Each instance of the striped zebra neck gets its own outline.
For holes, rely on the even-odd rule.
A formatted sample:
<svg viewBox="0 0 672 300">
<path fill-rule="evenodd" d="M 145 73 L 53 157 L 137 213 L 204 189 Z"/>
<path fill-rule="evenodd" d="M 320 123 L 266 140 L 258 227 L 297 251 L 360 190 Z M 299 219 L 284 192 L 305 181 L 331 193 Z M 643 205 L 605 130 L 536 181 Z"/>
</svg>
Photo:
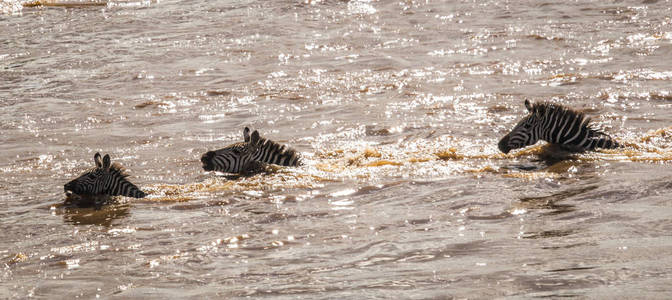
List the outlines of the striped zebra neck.
<svg viewBox="0 0 672 300">
<path fill-rule="evenodd" d="M 282 166 L 297 166 L 301 165 L 301 161 L 297 151 L 285 145 L 283 145 L 269 139 L 263 138 L 259 138 L 258 142 L 256 143 L 257 149 L 253 155 L 252 159 L 261 162 L 269 164 L 274 164 Z"/>
<path fill-rule="evenodd" d="M 137 198 L 143 198 L 147 195 L 142 191 L 134 184 L 130 182 L 127 178 L 129 176 L 121 166 L 115 163 L 110 168 L 110 177 L 107 183 L 107 187 L 106 194 L 113 196 L 123 196 Z"/>
<path fill-rule="evenodd" d="M 146 197 L 145 193 L 127 179 L 128 176 L 123 168 L 119 165 L 115 163 L 106 168 L 98 167 L 91 169 L 80 176 L 64 185 L 64 189 L 66 194 L 70 193 L 81 196 L 123 196 L 139 198 Z"/>
<path fill-rule="evenodd" d="M 560 105 L 544 103 L 538 103 L 533 106 L 531 116 L 541 118 L 537 123 L 541 130 L 539 130 L 539 138 L 553 144 L 559 145 L 567 150 L 574 152 L 591 151 L 600 148 L 615 148 L 620 145 L 608 135 L 591 127 L 591 118 L 582 113 Z"/>
<path fill-rule="evenodd" d="M 242 173 L 251 174 L 263 169 L 265 164 L 274 164 L 284 166 L 297 166 L 301 164 L 300 158 L 298 154 L 294 149 L 280 144 L 268 139 L 262 138 L 257 130 L 252 131 L 246 126 L 243 131 L 244 142 L 235 143 L 215 151 L 209 151 L 202 155 L 201 160 L 203 169 L 207 171 L 217 171 L 227 173 Z"/>
<path fill-rule="evenodd" d="M 533 105 L 526 99 L 525 104 L 529 114 L 517 123 L 511 131 L 499 140 L 497 148 L 505 154 L 512 150 L 535 144 L 540 140 L 544 140 L 551 144 L 557 145 L 572 152 L 580 152 L 602 148 L 617 148 L 621 145 L 606 134 L 591 127 L 590 118 L 579 112 L 560 105 L 545 103 L 537 103 Z"/>
</svg>

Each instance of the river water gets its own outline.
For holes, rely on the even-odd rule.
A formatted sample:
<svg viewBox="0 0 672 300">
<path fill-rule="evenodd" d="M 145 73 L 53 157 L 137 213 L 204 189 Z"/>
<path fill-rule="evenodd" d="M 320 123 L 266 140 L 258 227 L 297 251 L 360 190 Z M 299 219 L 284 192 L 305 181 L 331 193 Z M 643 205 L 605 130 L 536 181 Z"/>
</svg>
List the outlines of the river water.
<svg viewBox="0 0 672 300">
<path fill-rule="evenodd" d="M 548 297 L 611 298 L 668 298 L 672 290 L 672 8 L 671 1 L 288 1 L 121 1 L 92 5 L 51 1 L 42 7 L 1 0 L 0 31 L 0 298 L 109 298 L 230 298 L 250 296 L 276 298 L 525 298 Z M 586 112 L 609 134 L 626 144 L 627 148 L 579 155 L 558 163 L 538 159 L 542 146 L 500 155 L 496 143 L 525 113 L 523 100 L 557 102 Z M 241 140 L 244 126 L 259 130 L 262 136 L 296 147 L 306 165 L 238 179 L 202 171 L 199 155 Z M 149 194 L 145 199 L 124 198 L 99 210 L 64 206 L 63 185 L 91 166 L 95 152 L 107 153 L 130 172 L 130 179 Z"/>
</svg>

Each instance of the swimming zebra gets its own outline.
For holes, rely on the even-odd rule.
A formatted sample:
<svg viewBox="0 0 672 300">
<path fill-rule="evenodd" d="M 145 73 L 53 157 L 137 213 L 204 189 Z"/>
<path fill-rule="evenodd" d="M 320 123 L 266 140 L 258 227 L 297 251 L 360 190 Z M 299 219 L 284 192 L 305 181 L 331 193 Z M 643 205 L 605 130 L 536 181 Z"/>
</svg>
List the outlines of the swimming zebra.
<svg viewBox="0 0 672 300">
<path fill-rule="evenodd" d="M 81 204 L 91 204 L 86 202 L 92 202 L 97 206 L 109 200 L 110 196 L 118 196 L 118 195 L 137 198 L 143 198 L 147 195 L 135 185 L 126 179 L 127 175 L 122 167 L 116 163 L 111 164 L 110 158 L 107 154 L 101 159 L 100 153 L 94 154 L 94 160 L 96 167 L 86 172 L 77 178 L 64 185 L 64 189 L 68 198 L 75 198 Z"/>
<path fill-rule="evenodd" d="M 221 149 L 214 151 L 210 151 L 204 154 L 201 159 L 203 169 L 207 171 L 216 171 L 228 173 L 237 173 L 250 174 L 258 172 L 262 170 L 266 164 L 274 164 L 284 166 L 298 166 L 302 164 L 300 156 L 294 149 L 265 138 L 261 138 L 257 130 L 250 134 L 250 129 L 246 126 L 243 132 L 244 142 L 235 143 Z"/>
<path fill-rule="evenodd" d="M 499 141 L 498 146 L 503 153 L 507 153 L 511 150 L 535 144 L 540 139 L 559 146 L 564 150 L 571 152 L 582 152 L 602 148 L 611 149 L 620 147 L 619 143 L 603 132 L 590 126 L 590 118 L 582 113 L 560 105 L 548 103 L 536 103 L 532 106 L 526 98 L 525 105 L 530 114 L 523 119 L 506 135 Z"/>
</svg>

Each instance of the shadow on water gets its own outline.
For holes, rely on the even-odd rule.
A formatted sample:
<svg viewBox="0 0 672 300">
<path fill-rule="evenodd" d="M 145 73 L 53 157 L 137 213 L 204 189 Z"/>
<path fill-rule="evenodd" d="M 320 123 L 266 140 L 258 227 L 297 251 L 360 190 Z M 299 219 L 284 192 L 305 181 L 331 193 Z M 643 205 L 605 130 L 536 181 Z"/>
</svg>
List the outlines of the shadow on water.
<svg viewBox="0 0 672 300">
<path fill-rule="evenodd" d="M 570 152 L 561 148 L 560 146 L 553 144 L 547 144 L 542 146 L 536 152 L 535 150 L 532 154 L 536 157 L 529 162 L 522 164 L 512 164 L 503 166 L 504 169 L 526 171 L 540 171 L 547 168 L 552 170 L 554 165 L 576 159 L 577 153 Z"/>
<path fill-rule="evenodd" d="M 592 185 L 575 189 L 571 189 L 547 196 L 535 197 L 526 197 L 520 198 L 518 202 L 514 203 L 512 208 L 510 208 L 505 211 L 495 215 L 469 215 L 467 219 L 474 220 L 490 220 L 490 221 L 506 219 L 514 216 L 516 210 L 549 210 L 541 214 L 550 216 L 555 215 L 559 215 L 576 211 L 576 206 L 571 204 L 563 204 L 559 202 L 578 195 L 597 189 L 598 185 Z M 551 230 L 551 231 L 538 232 L 530 233 L 523 237 L 532 239 L 554 237 L 560 237 L 572 234 L 572 231 Z"/>
<path fill-rule="evenodd" d="M 575 205 L 567 204 L 559 204 L 559 202 L 571 197 L 597 189 L 599 185 L 591 185 L 579 188 L 567 190 L 547 196 L 539 197 L 527 197 L 521 198 L 516 206 L 518 208 L 533 210 L 541 209 L 550 211 L 544 214 L 546 215 L 556 215 L 575 211 L 576 209 Z"/>
<path fill-rule="evenodd" d="M 61 214 L 65 223 L 76 225 L 99 225 L 107 227 L 111 226 L 114 221 L 120 219 L 125 218 L 130 215 L 130 204 L 126 203 L 118 203 L 114 202 L 97 209 L 94 207 L 82 207 L 62 205 L 56 208 L 56 214 Z"/>
<path fill-rule="evenodd" d="M 525 233 L 522 237 L 522 238 L 527 239 L 536 239 L 551 238 L 568 236 L 574 233 L 576 231 L 572 230 L 549 230 L 545 231 L 533 232 Z"/>
<path fill-rule="evenodd" d="M 575 159 L 577 153 L 567 151 L 556 144 L 548 144 L 541 148 L 541 151 L 537 155 L 537 160 L 544 163 L 548 166 L 551 166 L 571 159 Z"/>
</svg>

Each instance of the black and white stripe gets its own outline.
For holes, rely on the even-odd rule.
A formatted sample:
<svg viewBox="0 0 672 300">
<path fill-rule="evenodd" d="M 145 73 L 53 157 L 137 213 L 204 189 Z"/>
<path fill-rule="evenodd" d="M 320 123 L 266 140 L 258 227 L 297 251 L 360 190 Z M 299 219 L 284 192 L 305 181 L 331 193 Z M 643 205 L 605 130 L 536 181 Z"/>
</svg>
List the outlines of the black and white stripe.
<svg viewBox="0 0 672 300">
<path fill-rule="evenodd" d="M 620 144 L 602 131 L 590 127 L 590 118 L 581 113 L 560 105 L 545 103 L 536 103 L 532 106 L 529 101 L 525 99 L 525 105 L 530 114 L 522 120 L 505 136 L 499 141 L 498 146 L 503 153 L 507 153 L 511 150 L 535 144 L 539 140 L 543 140 L 549 143 L 559 145 L 564 149 L 573 152 L 580 152 L 594 150 L 597 148 L 603 148 L 610 149 L 620 147 Z"/>
<path fill-rule="evenodd" d="M 64 185 L 64 189 L 66 193 L 72 193 L 81 196 L 122 196 L 138 198 L 143 198 L 147 195 L 135 185 L 129 181 L 122 167 L 117 164 L 111 164 L 109 155 L 106 155 L 101 159 L 101 154 L 97 153 L 93 156 L 96 167 L 86 172 L 79 177 L 71 181 Z"/>
<path fill-rule="evenodd" d="M 250 129 L 246 126 L 243 132 L 244 142 L 236 143 L 215 151 L 209 151 L 200 158 L 203 165 L 203 169 L 207 171 L 216 171 L 228 173 L 243 173 L 247 172 L 261 164 L 274 164 L 282 166 L 297 166 L 301 165 L 301 160 L 298 152 L 291 148 L 260 136 L 257 130 L 250 134 Z"/>
</svg>

